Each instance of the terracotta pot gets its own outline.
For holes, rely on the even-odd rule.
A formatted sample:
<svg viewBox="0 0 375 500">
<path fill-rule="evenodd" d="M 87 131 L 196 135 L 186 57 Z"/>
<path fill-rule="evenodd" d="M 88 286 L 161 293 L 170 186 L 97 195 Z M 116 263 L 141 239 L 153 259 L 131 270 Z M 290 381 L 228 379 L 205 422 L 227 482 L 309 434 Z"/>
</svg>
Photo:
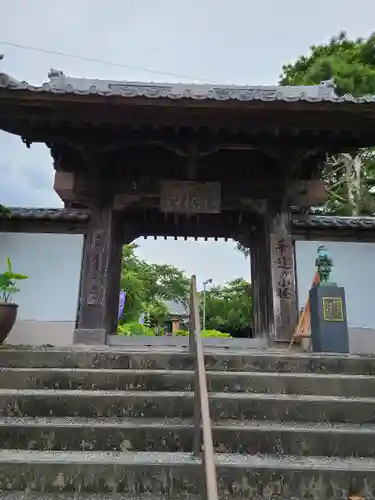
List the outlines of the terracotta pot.
<svg viewBox="0 0 375 500">
<path fill-rule="evenodd" d="M 17 314 L 18 305 L 11 303 L 0 303 L 0 344 L 2 344 L 12 329 L 16 320 Z"/>
</svg>

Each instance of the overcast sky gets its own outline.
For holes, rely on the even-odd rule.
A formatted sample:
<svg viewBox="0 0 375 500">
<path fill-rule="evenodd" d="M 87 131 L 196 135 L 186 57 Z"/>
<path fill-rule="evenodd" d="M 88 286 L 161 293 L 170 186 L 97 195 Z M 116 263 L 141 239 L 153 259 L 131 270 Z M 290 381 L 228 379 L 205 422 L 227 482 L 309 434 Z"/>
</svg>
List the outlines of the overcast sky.
<svg viewBox="0 0 375 500">
<path fill-rule="evenodd" d="M 0 70 L 11 74 L 18 79 L 40 84 L 46 79 L 50 68 L 60 69 L 72 76 L 127 80 L 162 81 L 204 81 L 220 83 L 271 85 L 276 83 L 283 64 L 307 53 L 310 45 L 323 43 L 344 28 L 352 37 L 367 36 L 375 29 L 375 0 L 271 0 L 264 2 L 249 0 L 105 0 L 66 0 L 59 2 L 48 0 L 2 0 L 0 4 L 0 41 L 119 63 L 128 67 L 93 63 L 66 57 L 0 45 L 5 58 L 0 64 Z M 62 204 L 52 188 L 53 170 L 48 150 L 43 145 L 34 145 L 31 150 L 26 149 L 20 139 L 0 132 L 0 201 L 13 206 L 58 207 Z M 141 239 L 139 253 L 146 260 L 163 263 L 169 262 L 185 270 L 189 274 L 196 273 L 200 282 L 211 277 L 218 283 L 240 276 L 249 277 L 249 264 L 234 248 L 233 242 L 205 242 Z M 138 70 L 134 67 L 155 70 L 154 72 Z M 162 73 L 176 74 L 168 76 Z"/>
</svg>

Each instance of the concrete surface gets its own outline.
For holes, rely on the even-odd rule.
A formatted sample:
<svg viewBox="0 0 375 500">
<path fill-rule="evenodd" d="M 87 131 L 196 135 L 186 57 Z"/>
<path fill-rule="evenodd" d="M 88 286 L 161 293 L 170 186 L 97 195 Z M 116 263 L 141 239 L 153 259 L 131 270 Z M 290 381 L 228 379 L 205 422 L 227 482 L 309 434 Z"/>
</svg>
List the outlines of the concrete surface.
<svg viewBox="0 0 375 500">
<path fill-rule="evenodd" d="M 75 325 L 74 321 L 34 321 L 23 320 L 17 321 L 6 341 L 8 345 L 19 345 L 36 346 L 51 345 L 60 347 L 67 346 L 73 346 L 74 342 L 74 329 Z M 142 347 L 174 347 L 180 349 L 188 346 L 188 338 L 168 336 L 162 337 L 128 337 L 113 335 L 107 337 L 107 344 L 116 347 L 133 348 L 138 349 Z M 353 354 L 375 354 L 375 329 L 367 328 L 349 328 L 349 340 L 350 352 Z M 267 347 L 264 339 L 219 339 L 207 338 L 203 340 L 206 347 L 212 347 L 238 349 L 264 349 Z M 305 342 L 304 350 L 308 351 L 307 342 Z M 75 341 L 79 343 L 80 339 L 78 337 Z"/>
<path fill-rule="evenodd" d="M 75 321 L 46 321 L 24 320 L 18 320 L 15 324 L 8 337 L 6 340 L 6 344 L 15 345 L 32 345 L 39 346 L 43 345 L 66 346 L 73 345 L 73 334 L 75 325 Z"/>
</svg>

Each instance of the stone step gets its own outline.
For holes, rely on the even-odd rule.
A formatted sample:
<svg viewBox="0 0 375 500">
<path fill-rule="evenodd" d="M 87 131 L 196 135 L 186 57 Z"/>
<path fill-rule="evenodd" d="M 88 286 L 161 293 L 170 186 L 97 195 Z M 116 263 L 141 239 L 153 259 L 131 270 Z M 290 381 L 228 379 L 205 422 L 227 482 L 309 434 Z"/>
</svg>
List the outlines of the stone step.
<svg viewBox="0 0 375 500">
<path fill-rule="evenodd" d="M 78 390 L 134 390 L 167 391 L 189 391 L 193 389 L 194 372 L 189 370 L 165 370 L 129 369 L 125 370 L 119 369 L 87 369 L 65 368 L 0 368 L 0 388 L 13 389 L 47 389 Z"/>
<path fill-rule="evenodd" d="M 55 417 L 43 418 L 21 417 L 6 417 L 0 419 L 0 441 L 4 448 L 44 450 L 109 451 L 153 451 L 176 452 L 192 452 L 193 428 L 192 419 L 140 418 L 127 419 L 109 418 Z"/>
<path fill-rule="evenodd" d="M 129 494 L 128 496 L 121 493 L 88 493 L 83 492 L 79 493 L 75 492 L 70 493 L 64 492 L 45 493 L 41 492 L 15 491 L 4 491 L 0 491 L 0 500 L 171 500 L 164 495 L 162 496 L 148 493 L 137 495 Z M 176 496 L 174 500 L 202 500 L 202 497 L 197 495 L 185 495 L 182 497 Z"/>
<path fill-rule="evenodd" d="M 212 424 L 215 453 L 231 453 L 252 455 L 259 454 L 269 454 L 305 456 L 350 457 L 375 457 L 375 425 L 314 423 L 258 421 L 237 421 L 225 420 Z"/>
<path fill-rule="evenodd" d="M 62 417 L 69 416 L 130 418 L 134 417 L 165 418 L 188 418 L 193 416 L 193 392 L 167 391 L 116 391 L 62 390 L 0 389 L 0 416 L 26 416 L 47 417 L 51 416 Z M 210 393 L 211 418 L 214 420 L 229 419 L 287 421 L 319 422 L 375 423 L 375 398 L 338 398 L 334 396 L 268 394 L 238 393 Z"/>
<path fill-rule="evenodd" d="M 347 355 L 302 353 L 288 354 L 287 350 L 280 352 L 259 352 L 227 350 L 226 352 L 209 353 L 205 348 L 206 369 L 213 371 L 266 372 L 291 373 L 299 373 L 365 375 L 375 375 L 375 357 L 368 357 L 357 355 Z"/>
<path fill-rule="evenodd" d="M 229 419 L 250 420 L 285 422 L 295 421 L 300 422 L 317 422 L 364 423 L 375 423 L 375 398 L 340 398 L 333 396 L 309 395 L 263 394 L 241 393 L 209 393 L 212 420 Z"/>
<path fill-rule="evenodd" d="M 179 417 L 191 417 L 193 412 L 193 393 L 189 392 L 151 391 L 104 391 L 74 390 L 24 389 L 20 390 L 14 389 L 0 389 L 0 416 L 24 416 L 47 417 L 51 416 L 62 417 L 76 416 L 89 417 L 115 417 L 120 418 L 143 417 L 155 418 L 160 417 L 170 418 Z"/>
<path fill-rule="evenodd" d="M 194 369 L 194 361 L 187 351 L 182 352 L 175 349 L 163 350 L 159 348 L 139 350 L 121 350 L 117 348 L 102 346 L 98 348 L 91 346 L 68 348 L 43 348 L 39 347 L 23 349 L 8 348 L 4 346 L 0 351 L 0 367 L 80 368 L 125 369 L 161 369 L 178 370 L 185 369 L 190 370 Z M 375 375 L 375 357 L 369 357 L 357 355 L 295 354 L 284 351 L 271 352 L 250 350 L 246 351 L 240 351 L 233 349 L 217 349 L 205 347 L 207 369 L 218 371 L 241 371 L 250 372 L 254 371 L 296 373 L 323 373 Z"/>
<path fill-rule="evenodd" d="M 5 417 L 0 419 L 0 441 L 4 448 L 44 450 L 111 451 L 142 451 L 187 452 L 192 451 L 193 433 L 192 419 L 152 419 L 144 418 L 124 419 L 68 417 L 58 418 Z M 360 425 L 317 423 L 280 423 L 268 421 L 264 422 L 247 422 L 225 420 L 212 423 L 215 452 L 245 454 L 272 453 L 307 456 L 315 455 L 371 457 L 375 456 L 375 425 Z"/>
<path fill-rule="evenodd" d="M 50 492 L 122 493 L 135 496 L 145 494 L 165 495 L 168 499 L 200 494 L 202 481 L 202 462 L 190 454 L 175 453 L 61 452 L 51 452 L 0 450 L 0 490 L 20 490 Z M 222 454 L 216 456 L 220 497 L 267 499 L 307 498 L 341 500 L 355 494 L 364 498 L 372 498 L 375 487 L 375 459 L 370 459 L 284 456 L 270 455 L 250 455 Z"/>
<path fill-rule="evenodd" d="M 76 346 L 72 348 L 44 348 L 38 347 L 23 349 L 14 349 L 0 348 L 0 367 L 29 368 L 85 368 L 108 369 L 170 369 L 174 370 L 189 369 L 194 369 L 194 362 L 192 356 L 187 352 L 181 352 L 174 350 L 161 351 L 160 349 L 150 350 L 124 350 L 103 346 L 97 347 L 89 346 L 82 348 Z"/>
<path fill-rule="evenodd" d="M 162 496 L 147 493 L 138 495 L 129 494 L 128 496 L 121 493 L 88 493 L 83 492 L 79 493 L 75 492 L 70 493 L 64 492 L 45 493 L 41 492 L 15 491 L 0 491 L 0 500 L 171 500 L 164 495 Z M 185 495 L 182 497 L 175 497 L 176 500 L 202 500 L 202 497 L 197 495 Z"/>
<path fill-rule="evenodd" d="M 193 389 L 194 374 L 191 370 L 99 369 L 45 368 L 0 368 L 0 388 L 14 389 L 32 389 L 115 390 L 189 391 Z M 375 395 L 375 376 L 300 373 L 250 372 L 231 372 L 207 371 L 208 389 L 213 392 L 243 392 L 266 393 L 297 394 L 368 397 Z"/>
<path fill-rule="evenodd" d="M 362 375 L 299 373 L 252 372 L 229 372 L 209 371 L 207 373 L 209 389 L 213 392 L 227 392 L 231 393 L 242 392 L 266 394 L 315 395 L 343 397 L 355 396 L 356 397 L 371 397 L 375 396 L 375 377 Z"/>
</svg>

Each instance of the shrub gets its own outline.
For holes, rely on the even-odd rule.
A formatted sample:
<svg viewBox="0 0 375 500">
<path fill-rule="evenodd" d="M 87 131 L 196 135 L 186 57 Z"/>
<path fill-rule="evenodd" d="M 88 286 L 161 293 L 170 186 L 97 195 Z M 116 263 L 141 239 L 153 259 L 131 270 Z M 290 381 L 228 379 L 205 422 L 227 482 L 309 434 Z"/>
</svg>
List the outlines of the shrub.
<svg viewBox="0 0 375 500">
<path fill-rule="evenodd" d="M 219 330 L 203 330 L 201 333 L 201 337 L 204 338 L 232 338 L 230 334 L 218 331 Z M 189 332 L 186 330 L 181 329 L 176 331 L 173 333 L 177 336 L 188 336 Z"/>
<path fill-rule="evenodd" d="M 189 334 L 188 330 L 179 329 L 174 332 L 175 337 L 176 336 L 188 336 Z"/>
<path fill-rule="evenodd" d="M 154 330 L 144 325 L 140 324 L 136 322 L 131 322 L 129 323 L 124 323 L 120 325 L 118 325 L 118 333 L 119 335 L 128 336 L 154 336 L 155 334 Z"/>
<path fill-rule="evenodd" d="M 209 338 L 207 337 L 216 338 L 232 338 L 232 337 L 229 333 L 221 332 L 217 330 L 204 330 L 202 333 L 202 337 L 204 337 Z"/>
</svg>

